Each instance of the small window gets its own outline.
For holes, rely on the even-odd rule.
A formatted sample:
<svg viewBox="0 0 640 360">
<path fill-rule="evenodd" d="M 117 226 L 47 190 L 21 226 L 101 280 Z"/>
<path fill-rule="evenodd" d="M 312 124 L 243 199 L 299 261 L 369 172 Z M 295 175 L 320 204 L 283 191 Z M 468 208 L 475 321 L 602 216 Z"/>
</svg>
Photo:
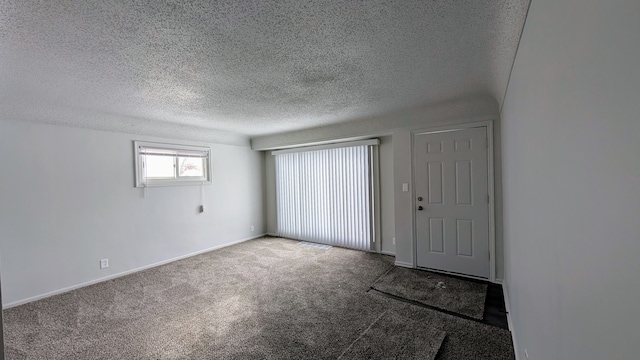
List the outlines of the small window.
<svg viewBox="0 0 640 360">
<path fill-rule="evenodd" d="M 136 174 L 136 187 L 178 185 L 193 185 L 211 183 L 210 166 L 210 149 L 205 147 L 186 146 L 182 145 L 140 142 L 134 142 L 135 152 Z"/>
</svg>

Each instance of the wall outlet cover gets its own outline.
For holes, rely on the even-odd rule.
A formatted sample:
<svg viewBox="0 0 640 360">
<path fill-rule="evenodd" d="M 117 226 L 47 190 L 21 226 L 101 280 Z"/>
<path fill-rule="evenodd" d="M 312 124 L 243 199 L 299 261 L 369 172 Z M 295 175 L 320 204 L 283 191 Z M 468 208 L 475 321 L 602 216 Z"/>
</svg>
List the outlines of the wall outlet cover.
<svg viewBox="0 0 640 360">
<path fill-rule="evenodd" d="M 108 258 L 106 259 L 101 259 L 100 262 L 100 269 L 104 269 L 109 267 Z"/>
</svg>

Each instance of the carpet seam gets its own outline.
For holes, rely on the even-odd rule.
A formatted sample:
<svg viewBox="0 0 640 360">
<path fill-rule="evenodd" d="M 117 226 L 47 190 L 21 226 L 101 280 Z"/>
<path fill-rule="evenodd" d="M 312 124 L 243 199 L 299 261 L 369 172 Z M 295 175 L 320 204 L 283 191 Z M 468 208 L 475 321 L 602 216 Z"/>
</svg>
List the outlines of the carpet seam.
<svg viewBox="0 0 640 360">
<path fill-rule="evenodd" d="M 360 340 L 366 333 L 366 332 L 370 330 L 372 326 L 376 324 L 388 311 L 389 310 L 385 310 L 382 314 L 377 317 L 354 341 L 345 349 L 337 359 L 338 360 L 342 359 L 343 356 L 352 348 L 354 344 Z"/>
<path fill-rule="evenodd" d="M 377 278 L 369 287 L 368 292 L 372 290 L 391 297 L 395 299 L 410 303 L 419 306 L 442 312 L 451 315 L 466 319 L 472 320 L 483 323 L 487 309 L 486 304 L 488 296 L 488 284 L 480 281 L 471 281 L 471 282 L 484 285 L 487 287 L 484 291 L 484 299 L 482 302 L 482 313 L 480 318 L 443 308 L 416 300 L 414 300 L 376 288 L 376 286 L 381 279 L 395 269 L 398 266 L 393 266 L 393 267 Z M 458 280 L 467 281 L 467 279 L 463 279 L 455 276 L 445 275 L 443 276 L 453 278 Z"/>
<path fill-rule="evenodd" d="M 374 288 L 373 287 L 379 280 L 390 272 L 395 268 L 398 266 L 394 265 L 391 265 L 391 267 L 377 278 L 373 281 L 372 285 L 370 285 L 370 288 Z"/>
<path fill-rule="evenodd" d="M 500 327 L 493 325 L 484 323 L 481 319 L 474 318 L 469 316 L 444 309 L 431 305 L 426 304 L 416 301 L 408 299 L 392 294 L 371 287 L 367 292 L 374 292 L 393 299 L 399 301 L 403 302 L 420 307 L 440 312 L 466 320 L 468 320 L 487 325 L 495 327 L 500 328 Z"/>
</svg>

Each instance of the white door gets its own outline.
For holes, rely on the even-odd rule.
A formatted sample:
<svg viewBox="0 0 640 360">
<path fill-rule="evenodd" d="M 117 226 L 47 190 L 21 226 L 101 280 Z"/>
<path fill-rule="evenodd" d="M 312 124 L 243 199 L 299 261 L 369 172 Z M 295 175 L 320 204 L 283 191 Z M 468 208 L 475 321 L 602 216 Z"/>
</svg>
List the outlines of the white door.
<svg viewBox="0 0 640 360">
<path fill-rule="evenodd" d="M 487 278 L 490 272 L 489 253 L 489 223 L 487 141 L 486 126 L 452 131 L 416 135 L 414 144 L 416 232 L 417 238 L 417 266 Z"/>
</svg>

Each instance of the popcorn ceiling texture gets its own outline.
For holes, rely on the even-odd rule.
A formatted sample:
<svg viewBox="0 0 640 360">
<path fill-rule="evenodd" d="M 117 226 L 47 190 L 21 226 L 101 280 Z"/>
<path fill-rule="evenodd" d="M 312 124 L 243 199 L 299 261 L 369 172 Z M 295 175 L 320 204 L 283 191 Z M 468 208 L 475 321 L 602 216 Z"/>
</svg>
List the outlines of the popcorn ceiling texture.
<svg viewBox="0 0 640 360">
<path fill-rule="evenodd" d="M 248 138 L 333 124 L 479 93 L 502 101 L 529 0 L 363 1 L 236 1 L 187 1 L 3 0 L 0 5 L 0 120 L 32 121 L 159 136 L 166 135 L 241 144 L 248 144 Z"/>
<path fill-rule="evenodd" d="M 499 116 L 499 108 L 495 98 L 488 96 L 466 96 L 466 97 L 403 110 L 391 113 L 354 120 L 338 124 L 329 125 L 277 134 L 253 137 L 250 142 L 253 150 L 269 150 L 296 147 L 302 144 L 306 145 L 333 142 L 337 139 L 343 140 L 348 139 L 363 139 L 390 133 L 391 128 L 417 128 L 424 127 L 426 122 L 433 125 L 450 124 L 454 122 L 465 122 L 487 120 L 496 120 Z"/>
</svg>

